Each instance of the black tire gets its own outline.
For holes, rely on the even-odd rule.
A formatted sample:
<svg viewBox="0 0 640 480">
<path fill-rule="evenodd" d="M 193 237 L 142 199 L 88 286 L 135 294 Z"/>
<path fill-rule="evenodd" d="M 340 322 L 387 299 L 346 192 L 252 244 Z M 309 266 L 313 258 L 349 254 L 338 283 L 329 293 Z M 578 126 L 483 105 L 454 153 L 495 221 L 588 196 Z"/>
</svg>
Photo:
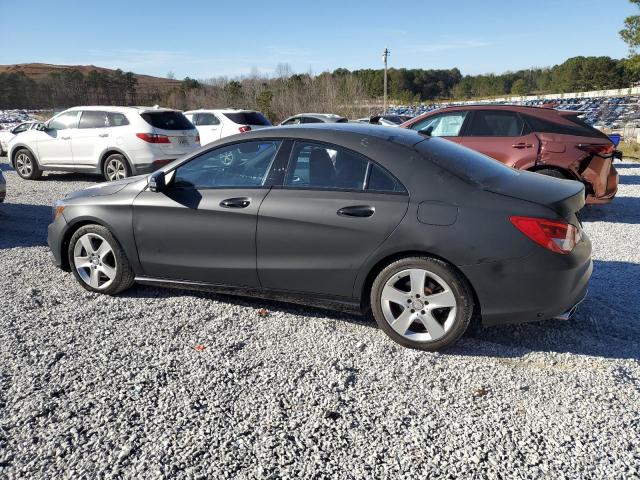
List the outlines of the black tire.
<svg viewBox="0 0 640 480">
<path fill-rule="evenodd" d="M 73 235 L 69 242 L 68 253 L 69 264 L 76 280 L 88 291 L 111 295 L 117 294 L 130 288 L 135 283 L 135 275 L 128 259 L 124 251 L 108 229 L 100 225 L 91 224 L 80 227 Z M 85 235 L 97 236 L 106 241 L 112 252 L 105 257 L 100 259 L 101 263 L 87 268 L 82 267 L 78 268 L 76 264 L 74 252 L 77 245 Z M 87 280 L 83 279 L 79 270 L 82 269 L 84 276 L 88 273 L 91 277 L 91 270 L 95 267 L 100 270 L 102 264 L 115 268 L 115 274 L 108 285 L 105 280 L 102 287 L 95 287 L 89 284 Z M 80 246 L 81 252 L 86 252 L 82 246 Z M 107 278 L 105 274 L 101 274 L 103 278 Z"/>
<path fill-rule="evenodd" d="M 474 297 L 470 287 L 467 282 L 458 271 L 443 261 L 429 257 L 410 257 L 393 262 L 381 271 L 373 282 L 370 299 L 373 315 L 379 327 L 393 340 L 403 346 L 415 349 L 430 351 L 440 350 L 450 345 L 463 335 L 470 323 L 474 310 Z M 382 304 L 382 292 L 387 282 L 392 281 L 395 275 L 398 279 L 406 271 L 411 269 L 423 270 L 427 272 L 427 281 L 432 282 L 428 274 L 433 274 L 448 284 L 455 300 L 455 313 L 451 309 L 435 310 L 434 316 L 446 314 L 449 326 L 445 328 L 445 323 L 440 323 L 445 333 L 440 337 L 434 340 L 414 340 L 400 334 L 392 327 L 385 317 Z M 422 328 L 427 331 L 420 320 L 415 320 L 409 328 L 418 330 Z M 425 287 L 424 296 L 421 301 L 428 300 L 429 296 Z M 424 308 L 428 305 L 427 301 Z M 411 334 L 415 334 L 412 330 Z"/>
<path fill-rule="evenodd" d="M 102 170 L 104 178 L 108 181 L 112 181 L 128 177 L 131 175 L 131 169 L 127 160 L 122 154 L 111 154 L 105 159 Z"/>
<path fill-rule="evenodd" d="M 556 178 L 565 179 L 572 179 L 569 175 L 565 173 L 560 170 L 551 168 L 542 168 L 544 169 L 536 170 L 535 173 L 536 173 Z"/>
<path fill-rule="evenodd" d="M 20 177 L 26 180 L 36 180 L 42 177 L 42 171 L 32 153 L 27 149 L 20 149 L 15 153 L 14 160 L 14 168 Z"/>
</svg>

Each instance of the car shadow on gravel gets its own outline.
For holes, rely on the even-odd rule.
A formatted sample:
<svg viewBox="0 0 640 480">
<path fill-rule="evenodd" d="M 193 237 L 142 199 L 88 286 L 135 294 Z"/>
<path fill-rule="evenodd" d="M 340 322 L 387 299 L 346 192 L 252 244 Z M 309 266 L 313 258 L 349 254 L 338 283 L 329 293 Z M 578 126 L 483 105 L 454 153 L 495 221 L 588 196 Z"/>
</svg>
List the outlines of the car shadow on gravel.
<svg viewBox="0 0 640 480">
<path fill-rule="evenodd" d="M 196 297 L 206 300 L 221 302 L 243 307 L 253 308 L 257 310 L 264 309 L 271 312 L 280 312 L 312 319 L 327 319 L 340 321 L 377 328 L 375 321 L 371 315 L 360 315 L 346 307 L 342 310 L 325 308 L 320 305 L 312 305 L 293 302 L 287 302 L 253 296 L 238 296 L 224 293 L 210 292 L 205 291 L 173 288 L 158 288 L 142 285 L 137 285 L 120 296 L 132 298 L 174 298 L 184 296 Z"/>
<path fill-rule="evenodd" d="M 483 329 L 466 336 L 446 352 L 462 355 L 469 355 L 503 357 L 517 357 L 533 352 L 545 352 L 568 353 L 607 358 L 640 360 L 640 297 L 636 294 L 640 288 L 640 264 L 624 262 L 595 260 L 593 273 L 587 297 L 579 307 L 575 316 L 567 321 L 551 320 L 514 325 L 497 326 Z"/>
<path fill-rule="evenodd" d="M 584 208 L 581 212 L 581 222 L 606 222 L 632 224 L 640 224 L 640 197 L 615 197 L 611 203 L 607 205 L 590 205 Z"/>
<path fill-rule="evenodd" d="M 0 249 L 23 247 L 46 246 L 47 227 L 51 220 L 51 207 L 44 205 L 39 205 L 8 203 L 0 203 Z"/>
</svg>

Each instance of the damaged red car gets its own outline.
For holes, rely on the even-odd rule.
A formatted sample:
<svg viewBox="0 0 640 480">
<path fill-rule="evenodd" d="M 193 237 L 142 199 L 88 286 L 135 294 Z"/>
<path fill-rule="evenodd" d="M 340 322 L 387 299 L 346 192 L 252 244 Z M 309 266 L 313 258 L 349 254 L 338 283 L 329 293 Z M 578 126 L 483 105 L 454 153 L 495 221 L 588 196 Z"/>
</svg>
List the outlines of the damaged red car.
<svg viewBox="0 0 640 480">
<path fill-rule="evenodd" d="M 618 174 L 613 165 L 613 159 L 622 157 L 608 136 L 582 121 L 577 112 L 555 110 L 551 108 L 504 105 L 471 105 L 450 107 L 435 110 L 405 122 L 401 127 L 412 129 L 426 135 L 442 137 L 485 154 L 517 169 L 533 171 L 555 177 L 581 181 L 585 186 L 586 202 L 593 204 L 609 203 L 618 191 Z"/>
</svg>

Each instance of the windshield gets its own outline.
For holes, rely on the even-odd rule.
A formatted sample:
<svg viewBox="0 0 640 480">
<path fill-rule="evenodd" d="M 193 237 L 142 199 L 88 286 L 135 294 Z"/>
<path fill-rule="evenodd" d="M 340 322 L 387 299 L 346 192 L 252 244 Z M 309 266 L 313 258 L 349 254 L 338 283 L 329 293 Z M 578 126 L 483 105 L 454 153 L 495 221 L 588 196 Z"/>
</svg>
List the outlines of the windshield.
<svg viewBox="0 0 640 480">
<path fill-rule="evenodd" d="M 519 172 L 490 157 L 444 139 L 434 138 L 429 138 L 414 147 L 427 159 L 465 181 L 476 185 L 482 188 L 489 188 L 509 178 L 519 176 Z"/>
</svg>

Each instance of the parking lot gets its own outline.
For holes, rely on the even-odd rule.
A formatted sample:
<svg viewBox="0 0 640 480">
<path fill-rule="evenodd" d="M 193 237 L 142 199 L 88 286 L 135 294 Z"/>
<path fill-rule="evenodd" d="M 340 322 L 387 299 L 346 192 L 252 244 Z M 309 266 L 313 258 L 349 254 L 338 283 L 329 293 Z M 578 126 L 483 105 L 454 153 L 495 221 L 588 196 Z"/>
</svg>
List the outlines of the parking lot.
<svg viewBox="0 0 640 480">
<path fill-rule="evenodd" d="M 138 286 L 121 296 L 111 297 L 85 292 L 72 277 L 51 265 L 45 236 L 54 200 L 101 180 L 96 177 L 73 174 L 46 174 L 41 181 L 23 181 L 2 157 L 0 167 L 7 179 L 8 198 L 0 208 L 0 475 L 7 478 L 177 478 L 291 478 L 295 477 L 372 478 L 484 477 L 491 478 L 638 478 L 640 469 L 640 163 L 619 163 L 620 189 L 612 204 L 584 209 L 583 226 L 593 242 L 595 267 L 589 294 L 573 319 L 493 328 L 468 335 L 444 353 L 426 353 L 401 348 L 377 329 L 372 319 L 280 303 Z"/>
</svg>

